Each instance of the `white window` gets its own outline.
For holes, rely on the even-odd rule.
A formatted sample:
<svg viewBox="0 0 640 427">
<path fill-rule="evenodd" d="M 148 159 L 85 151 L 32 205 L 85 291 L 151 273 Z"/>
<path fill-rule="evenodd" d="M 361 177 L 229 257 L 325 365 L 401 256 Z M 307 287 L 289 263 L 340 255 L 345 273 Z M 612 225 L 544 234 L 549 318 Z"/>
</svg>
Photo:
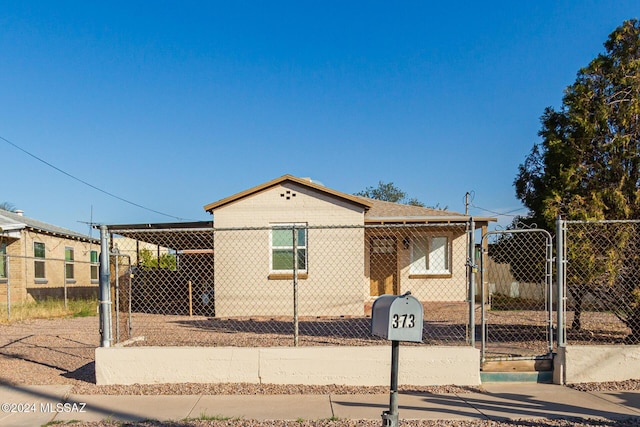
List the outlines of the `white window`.
<svg viewBox="0 0 640 427">
<path fill-rule="evenodd" d="M 278 224 L 272 226 L 270 243 L 271 251 L 271 263 L 270 267 L 272 272 L 283 273 L 292 273 L 296 264 L 298 272 L 307 272 L 307 231 L 306 224 Z"/>
<path fill-rule="evenodd" d="M 412 237 L 411 246 L 411 257 L 410 274 L 436 275 L 451 274 L 450 261 L 450 240 L 448 236 L 419 236 Z"/>
</svg>

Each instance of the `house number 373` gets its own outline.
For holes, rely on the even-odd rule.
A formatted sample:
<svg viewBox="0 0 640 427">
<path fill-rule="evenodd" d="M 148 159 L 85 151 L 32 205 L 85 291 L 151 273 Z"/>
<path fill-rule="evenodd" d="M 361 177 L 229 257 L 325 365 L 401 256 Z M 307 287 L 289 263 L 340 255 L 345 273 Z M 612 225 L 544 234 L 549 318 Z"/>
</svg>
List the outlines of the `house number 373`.
<svg viewBox="0 0 640 427">
<path fill-rule="evenodd" d="M 411 328 L 415 327 L 415 315 L 411 314 L 404 314 L 400 315 L 395 313 L 392 317 L 392 328 Z"/>
</svg>

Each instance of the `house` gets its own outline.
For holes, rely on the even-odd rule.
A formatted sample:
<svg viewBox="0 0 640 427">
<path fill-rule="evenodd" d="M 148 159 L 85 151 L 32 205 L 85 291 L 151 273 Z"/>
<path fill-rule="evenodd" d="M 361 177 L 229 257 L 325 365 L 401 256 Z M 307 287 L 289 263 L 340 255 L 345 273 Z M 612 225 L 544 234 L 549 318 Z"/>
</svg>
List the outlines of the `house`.
<svg viewBox="0 0 640 427">
<path fill-rule="evenodd" d="M 11 212 L 0 209 L 0 297 L 2 302 L 8 301 L 15 303 L 51 298 L 63 298 L 96 297 L 98 292 L 99 272 L 99 240 L 79 233 L 24 216 L 23 211 Z"/>
<path fill-rule="evenodd" d="M 362 315 L 368 302 L 385 293 L 399 294 L 409 290 L 419 299 L 425 301 L 466 301 L 468 288 L 467 271 L 469 216 L 449 211 L 380 201 L 339 192 L 309 179 L 286 175 L 204 206 L 214 217 L 214 245 L 215 263 L 214 272 L 216 316 L 268 316 L 291 315 L 293 305 L 300 314 L 311 316 Z M 487 225 L 495 218 L 474 218 L 475 227 L 486 231 Z"/>
</svg>

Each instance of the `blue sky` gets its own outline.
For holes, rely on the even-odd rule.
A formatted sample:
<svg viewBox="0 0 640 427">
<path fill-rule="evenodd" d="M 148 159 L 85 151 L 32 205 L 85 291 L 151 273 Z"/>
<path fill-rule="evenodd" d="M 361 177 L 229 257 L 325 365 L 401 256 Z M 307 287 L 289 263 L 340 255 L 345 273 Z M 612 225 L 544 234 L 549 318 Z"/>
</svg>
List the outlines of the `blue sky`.
<svg viewBox="0 0 640 427">
<path fill-rule="evenodd" d="M 605 49 L 602 45 L 609 33 L 627 19 L 640 17 L 638 1 L 383 2 L 375 1 L 134 1 L 118 2 L 56 1 L 0 1 L 0 136 L 70 175 L 149 210 L 115 199 L 62 173 L 0 139 L 1 201 L 9 202 L 33 218 L 86 233 L 88 220 L 107 224 L 210 220 L 202 206 L 285 174 L 313 178 L 336 190 L 351 193 L 388 181 L 425 203 L 464 213 L 465 192 L 472 193 L 470 213 L 477 216 L 523 213 L 512 184 L 519 166 L 538 139 L 539 119 L 546 106 L 560 107 L 564 88 L 574 82 L 577 71 Z M 498 216 L 505 225 L 511 216 Z"/>
</svg>

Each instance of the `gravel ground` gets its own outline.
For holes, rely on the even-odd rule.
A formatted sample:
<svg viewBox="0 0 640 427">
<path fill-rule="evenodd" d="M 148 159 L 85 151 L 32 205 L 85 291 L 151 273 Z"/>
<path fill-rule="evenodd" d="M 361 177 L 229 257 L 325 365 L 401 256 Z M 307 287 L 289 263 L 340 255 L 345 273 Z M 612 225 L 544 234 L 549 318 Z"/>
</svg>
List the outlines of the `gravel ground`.
<svg viewBox="0 0 640 427">
<path fill-rule="evenodd" d="M 112 422 L 90 423 L 76 423 L 71 425 L 78 427 L 121 427 L 125 426 L 150 427 L 168 426 L 173 427 L 297 427 L 381 427 L 382 420 L 322 420 L 308 421 L 304 420 L 294 421 L 270 420 L 265 421 L 251 420 L 216 420 L 212 421 L 200 420 L 193 421 L 167 422 L 117 423 Z M 488 420 L 478 421 L 444 420 L 400 420 L 399 427 L 406 427 L 459 426 L 464 427 L 492 427 L 513 426 L 531 427 L 554 426 L 561 427 L 578 426 L 635 427 L 640 426 L 640 420 L 603 421 L 599 420 L 584 420 L 580 419 L 566 420 L 537 419 L 533 420 L 499 421 Z"/>
<path fill-rule="evenodd" d="M 99 342 L 96 317 L 87 318 L 35 320 L 0 326 L 0 384 L 23 385 L 46 384 L 71 384 L 73 394 L 150 395 L 169 394 L 370 394 L 388 393 L 388 387 L 310 386 L 290 386 L 262 384 L 168 384 L 121 386 L 99 386 L 95 385 L 94 360 L 94 351 Z M 176 427 L 197 426 L 263 427 L 274 426 L 289 427 L 370 426 L 381 426 L 381 420 L 255 421 L 257 420 L 187 420 L 173 423 L 159 422 L 124 423 L 108 422 L 71 424 L 77 426 L 134 426 L 143 427 L 172 426 Z M 518 421 L 417 421 L 402 420 L 399 426 L 525 426 L 529 427 L 550 426 L 640 426 L 640 419 L 620 421 L 584 420 L 565 420 L 538 419 Z M 640 390 L 640 379 L 620 382 L 594 383 L 580 384 L 572 387 L 578 390 L 587 391 Z M 401 391 L 432 393 L 450 393 L 483 392 L 482 387 L 467 387 L 446 386 L 442 387 L 401 387 Z"/>
</svg>

